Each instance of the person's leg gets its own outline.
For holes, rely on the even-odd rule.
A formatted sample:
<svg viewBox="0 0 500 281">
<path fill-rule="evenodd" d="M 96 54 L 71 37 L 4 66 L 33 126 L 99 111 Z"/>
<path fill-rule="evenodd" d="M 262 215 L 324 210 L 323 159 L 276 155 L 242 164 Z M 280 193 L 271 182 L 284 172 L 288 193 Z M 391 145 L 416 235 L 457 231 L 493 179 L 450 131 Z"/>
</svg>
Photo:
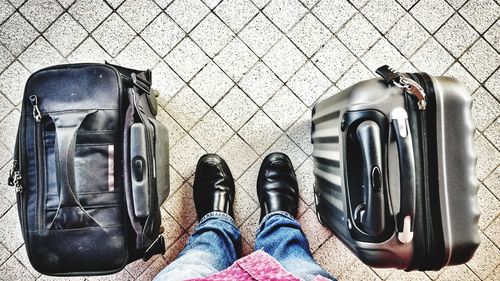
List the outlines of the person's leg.
<svg viewBox="0 0 500 281">
<path fill-rule="evenodd" d="M 308 241 L 300 226 L 299 222 L 286 212 L 276 211 L 265 216 L 257 230 L 255 246 L 255 250 L 262 250 L 275 258 L 287 271 L 304 280 L 312 280 L 318 275 L 331 279 L 335 279 L 331 275 L 318 264 L 314 260 L 310 251 Z"/>
<path fill-rule="evenodd" d="M 166 267 L 155 277 L 154 281 L 181 280 L 203 277 L 225 269 L 231 265 L 237 258 L 241 248 L 241 239 L 239 230 L 235 225 L 234 220 L 227 214 L 219 212 L 211 212 L 204 216 L 196 227 L 194 232 L 190 237 L 185 247 L 176 260 L 171 263 Z"/>
<path fill-rule="evenodd" d="M 203 277 L 225 269 L 235 261 L 241 250 L 241 242 L 240 233 L 235 225 L 233 217 L 233 205 L 235 193 L 234 181 L 228 166 L 224 160 L 215 154 L 206 154 L 200 158 L 197 165 L 193 187 L 193 197 L 199 222 L 194 232 L 189 239 L 187 244 L 176 260 L 161 271 L 155 279 L 156 281 L 173 280 L 182 280 Z"/>
<path fill-rule="evenodd" d="M 298 222 L 294 217 L 297 213 L 299 196 L 298 186 L 293 166 L 289 158 L 284 153 L 271 153 L 264 159 L 260 169 L 257 181 L 257 191 L 261 209 L 261 223 L 257 231 L 255 250 L 263 250 L 275 258 L 288 271 L 300 278 L 306 280 L 312 280 L 315 276 L 319 275 L 327 278 L 334 279 L 330 274 L 319 266 L 314 260 L 310 251 L 308 242 Z"/>
</svg>

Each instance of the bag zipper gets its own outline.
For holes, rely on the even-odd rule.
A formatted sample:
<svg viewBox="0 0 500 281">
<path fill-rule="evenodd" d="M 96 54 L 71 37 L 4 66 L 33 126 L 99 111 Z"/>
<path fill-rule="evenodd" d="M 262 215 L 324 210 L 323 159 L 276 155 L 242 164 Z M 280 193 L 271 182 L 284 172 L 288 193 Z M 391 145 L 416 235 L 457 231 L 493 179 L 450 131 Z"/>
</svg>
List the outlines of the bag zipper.
<svg viewBox="0 0 500 281">
<path fill-rule="evenodd" d="M 45 194 L 45 184 L 44 154 L 43 131 L 43 126 L 42 124 L 43 116 L 40 111 L 38 105 L 38 97 L 35 95 L 31 95 L 29 98 L 33 108 L 33 117 L 35 121 L 34 131 L 35 137 L 35 151 L 36 155 L 37 175 L 37 208 L 38 212 L 37 219 L 37 229 L 42 230 L 45 228 L 45 216 L 44 212 Z"/>
</svg>

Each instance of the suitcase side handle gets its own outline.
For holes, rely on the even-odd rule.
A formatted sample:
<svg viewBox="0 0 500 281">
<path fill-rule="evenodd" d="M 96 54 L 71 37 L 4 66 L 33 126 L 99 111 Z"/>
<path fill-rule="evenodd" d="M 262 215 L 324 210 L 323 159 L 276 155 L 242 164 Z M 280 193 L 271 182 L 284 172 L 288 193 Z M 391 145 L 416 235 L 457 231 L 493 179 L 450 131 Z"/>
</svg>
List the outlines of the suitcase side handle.
<svg viewBox="0 0 500 281">
<path fill-rule="evenodd" d="M 390 112 L 391 126 L 393 129 L 398 151 L 400 178 L 400 208 L 399 212 L 396 216 L 396 229 L 398 233 L 398 240 L 402 243 L 408 243 L 412 241 L 413 237 L 415 215 L 416 195 L 416 181 L 414 157 L 413 147 L 407 112 L 402 108 L 396 108 Z"/>
<path fill-rule="evenodd" d="M 383 186 L 382 159 L 381 136 L 380 129 L 377 123 L 371 120 L 365 120 L 356 128 L 356 134 L 361 147 L 363 158 L 363 173 L 367 173 L 363 177 L 363 200 L 364 210 L 360 211 L 361 222 L 366 233 L 373 235 L 377 235 L 383 232 L 385 228 L 384 190 Z"/>
</svg>

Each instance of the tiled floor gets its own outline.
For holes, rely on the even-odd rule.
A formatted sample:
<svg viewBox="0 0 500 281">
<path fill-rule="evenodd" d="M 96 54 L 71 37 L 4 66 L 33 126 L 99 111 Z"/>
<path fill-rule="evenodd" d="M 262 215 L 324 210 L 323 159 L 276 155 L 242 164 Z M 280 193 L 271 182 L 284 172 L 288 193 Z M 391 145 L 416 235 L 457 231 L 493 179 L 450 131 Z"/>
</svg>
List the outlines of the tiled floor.
<svg viewBox="0 0 500 281">
<path fill-rule="evenodd" d="M 86 279 L 95 280 L 150 279 L 177 255 L 196 222 L 191 195 L 192 176 L 197 158 L 207 152 L 217 152 L 228 161 L 237 181 L 236 218 L 243 232 L 245 253 L 250 252 L 259 213 L 255 190 L 256 172 L 264 155 L 272 151 L 284 151 L 292 157 L 300 181 L 301 195 L 300 218 L 316 259 L 340 280 L 458 280 L 500 280 L 500 68 L 500 3 L 496 0 L 188 0 L 27 0 L 0 0 L 0 175 L 0 278 L 7 280 L 51 279 L 34 271 L 27 260 L 18 222 L 13 188 L 6 186 L 4 179 L 9 169 L 24 82 L 30 73 L 46 65 L 71 62 L 109 61 L 136 68 L 152 68 L 156 86 L 161 92 L 161 108 L 159 118 L 169 126 L 171 137 L 171 195 L 163 207 L 169 249 L 165 257 L 158 257 L 147 263 L 136 262 L 115 276 Z M 375 69 L 385 62 L 403 71 L 423 70 L 435 75 L 445 74 L 459 78 L 465 83 L 474 100 L 473 113 L 477 124 L 476 145 L 478 156 L 477 174 L 480 182 L 479 199 L 482 212 L 480 223 L 482 243 L 475 256 L 467 265 L 448 268 L 439 272 L 411 272 L 371 269 L 361 263 L 327 230 L 318 224 L 313 211 L 311 146 L 309 142 L 309 119 L 311 106 L 318 100 L 363 79 L 373 77 Z"/>
</svg>

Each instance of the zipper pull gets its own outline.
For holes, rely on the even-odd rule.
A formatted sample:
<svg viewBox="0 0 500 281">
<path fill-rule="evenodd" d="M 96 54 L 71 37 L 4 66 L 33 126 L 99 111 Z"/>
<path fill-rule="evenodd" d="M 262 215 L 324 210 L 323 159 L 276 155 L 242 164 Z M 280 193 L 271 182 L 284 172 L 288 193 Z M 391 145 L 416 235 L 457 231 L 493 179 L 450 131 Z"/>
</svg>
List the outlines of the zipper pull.
<svg viewBox="0 0 500 281">
<path fill-rule="evenodd" d="M 16 191 L 16 192 L 20 192 L 24 189 L 23 188 L 21 183 L 22 177 L 18 169 L 18 161 L 16 160 L 14 160 L 12 164 L 12 167 L 9 172 L 8 183 L 9 186 L 14 186 Z"/>
<path fill-rule="evenodd" d="M 404 77 L 399 73 L 395 71 L 388 66 L 384 65 L 376 70 L 376 73 L 383 77 L 387 83 L 392 84 L 398 87 L 405 89 L 407 93 L 416 97 L 417 99 L 417 103 L 418 109 L 422 111 L 426 109 L 426 94 L 422 87 L 415 81 L 411 79 Z"/>
<path fill-rule="evenodd" d="M 36 95 L 33 95 L 29 96 L 30 101 L 33 107 L 33 116 L 36 122 L 41 122 L 42 118 L 42 116 L 38 106 L 38 98 Z"/>
</svg>

